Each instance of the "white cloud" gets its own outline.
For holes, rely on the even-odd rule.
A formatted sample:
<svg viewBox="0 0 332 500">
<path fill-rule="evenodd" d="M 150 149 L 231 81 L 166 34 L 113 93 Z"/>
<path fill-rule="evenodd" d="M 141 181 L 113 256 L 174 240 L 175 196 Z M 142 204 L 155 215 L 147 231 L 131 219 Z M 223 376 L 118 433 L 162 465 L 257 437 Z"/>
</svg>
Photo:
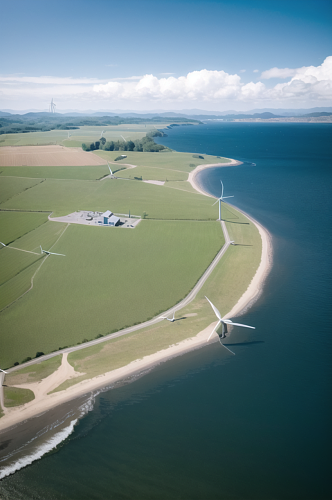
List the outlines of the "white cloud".
<svg viewBox="0 0 332 500">
<path fill-rule="evenodd" d="M 283 68 L 279 68 L 275 67 L 268 70 L 262 72 L 261 77 L 262 79 L 266 79 L 277 78 L 284 79 L 292 77 L 296 74 L 297 70 L 295 69 Z"/>
<path fill-rule="evenodd" d="M 287 106 L 296 107 L 296 103 L 309 106 L 319 105 L 321 101 L 332 100 L 332 55 L 319 66 L 311 66 L 295 69 L 283 68 L 285 69 L 273 68 L 262 73 L 262 77 L 267 78 L 289 74 L 288 81 L 272 86 L 265 85 L 262 81 L 245 83 L 241 79 L 241 75 L 204 69 L 190 72 L 186 75 L 177 77 L 168 74 L 135 76 L 111 79 L 107 81 L 96 78 L 80 78 L 48 76 L 28 77 L 21 75 L 0 75 L 0 107 L 7 107 L 6 102 L 25 102 L 31 106 L 33 102 L 47 102 L 53 97 L 61 107 L 61 102 L 81 102 L 85 107 L 90 102 L 102 107 L 106 105 L 113 107 L 140 107 L 153 109 L 157 103 L 162 104 L 164 108 L 179 109 L 184 105 L 202 106 L 203 109 L 218 109 L 238 104 L 241 110 L 246 106 L 260 105 Z"/>
<path fill-rule="evenodd" d="M 243 73 L 247 71 L 245 69 L 241 69 L 240 72 L 241 73 Z"/>
<path fill-rule="evenodd" d="M 252 71 L 255 73 L 258 73 L 259 71 L 260 70 L 256 69 Z"/>
</svg>

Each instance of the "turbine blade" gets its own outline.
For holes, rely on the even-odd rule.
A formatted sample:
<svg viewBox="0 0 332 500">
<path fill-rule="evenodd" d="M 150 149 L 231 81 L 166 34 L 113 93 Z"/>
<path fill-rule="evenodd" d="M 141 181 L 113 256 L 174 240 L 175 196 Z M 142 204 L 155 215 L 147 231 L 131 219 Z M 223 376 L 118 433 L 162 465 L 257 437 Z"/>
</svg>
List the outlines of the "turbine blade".
<svg viewBox="0 0 332 500">
<path fill-rule="evenodd" d="M 211 206 L 213 206 L 219 202 L 220 198 L 216 200 L 216 202 Z"/>
<path fill-rule="evenodd" d="M 234 355 L 236 354 L 232 351 L 222 343 L 220 339 L 219 339 L 222 346 L 228 350 L 228 351 Z"/>
<path fill-rule="evenodd" d="M 234 197 L 234 195 L 230 195 L 232 196 L 223 197 L 223 199 Z"/>
<path fill-rule="evenodd" d="M 252 329 L 255 329 L 255 327 L 247 325 L 236 323 L 230 322 L 232 323 L 228 323 L 228 324 L 236 326 L 244 327 Z"/>
<path fill-rule="evenodd" d="M 221 185 L 221 198 L 223 198 L 223 184 L 221 180 L 220 179 Z"/>
<path fill-rule="evenodd" d="M 207 342 L 208 342 L 213 334 L 216 330 L 220 324 L 221 322 L 219 321 L 212 331 L 207 340 Z"/>
<path fill-rule="evenodd" d="M 3 245 L 5 247 L 7 246 L 3 243 L 1 242 L 0 241 L 1 245 Z"/>
<path fill-rule="evenodd" d="M 219 311 L 206 296 L 205 297 L 208 301 L 213 309 L 219 321 L 222 321 L 222 319 L 221 315 Z"/>
</svg>

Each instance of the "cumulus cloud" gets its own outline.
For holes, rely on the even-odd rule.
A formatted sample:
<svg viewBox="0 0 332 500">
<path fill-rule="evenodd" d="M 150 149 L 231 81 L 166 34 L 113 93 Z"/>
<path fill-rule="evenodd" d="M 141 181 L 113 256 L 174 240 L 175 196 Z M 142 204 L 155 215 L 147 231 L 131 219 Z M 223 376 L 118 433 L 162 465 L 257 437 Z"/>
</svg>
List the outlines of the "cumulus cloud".
<svg viewBox="0 0 332 500">
<path fill-rule="evenodd" d="M 290 98 L 295 99 L 299 98 L 302 99 L 306 98 L 312 100 L 317 100 L 332 99 L 332 56 L 328 56 L 320 66 L 313 66 L 298 68 L 296 73 L 290 81 L 282 84 L 277 84 L 274 88 L 269 90 L 269 96 L 274 99 L 279 99 Z"/>
<path fill-rule="evenodd" d="M 46 101 L 54 97 L 59 102 L 75 101 L 84 103 L 93 102 L 103 106 L 106 102 L 110 105 L 148 105 L 153 108 L 155 102 L 162 103 L 169 107 L 175 108 L 182 103 L 190 104 L 194 102 L 203 106 L 208 104 L 212 107 L 240 103 L 245 103 L 249 105 L 270 104 L 294 105 L 298 102 L 309 105 L 316 105 L 320 101 L 332 99 L 332 55 L 319 66 L 311 66 L 294 69 L 284 68 L 272 68 L 262 73 L 261 77 L 267 80 L 278 76 L 289 80 L 273 86 L 261 81 L 244 83 L 239 74 L 232 74 L 222 71 L 204 69 L 190 72 L 186 75 L 176 77 L 171 74 L 161 74 L 157 76 L 150 74 L 105 80 L 94 78 L 79 78 L 46 76 L 30 77 L 19 75 L 0 75 L 0 90 L 1 102 L 27 99 L 30 104 L 35 96 L 36 101 L 42 99 Z"/>
</svg>

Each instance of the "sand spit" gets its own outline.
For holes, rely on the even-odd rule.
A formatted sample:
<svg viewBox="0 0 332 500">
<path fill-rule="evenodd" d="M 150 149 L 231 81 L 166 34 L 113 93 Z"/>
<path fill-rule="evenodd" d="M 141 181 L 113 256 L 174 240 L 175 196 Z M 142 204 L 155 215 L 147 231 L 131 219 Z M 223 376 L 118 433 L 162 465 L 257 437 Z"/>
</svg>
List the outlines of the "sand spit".
<svg viewBox="0 0 332 500">
<path fill-rule="evenodd" d="M 141 359 L 136 360 L 125 366 L 88 380 L 82 381 L 66 390 L 48 395 L 49 391 L 58 386 L 67 378 L 77 376 L 64 354 L 61 367 L 53 374 L 37 384 L 25 384 L 25 387 L 34 390 L 33 385 L 36 385 L 35 391 L 36 399 L 22 406 L 5 410 L 5 414 L 0 420 L 0 431 L 27 419 L 38 415 L 58 405 L 104 387 L 110 386 L 115 382 L 129 378 L 173 357 L 181 355 L 189 351 L 206 345 L 207 339 L 211 330 L 216 324 L 216 322 L 209 325 L 195 336 L 187 339 Z M 238 316 L 246 310 L 261 294 L 264 282 L 272 264 L 272 252 L 271 237 L 267 230 L 251 217 L 245 214 L 258 228 L 262 241 L 262 252 L 260 265 L 246 291 L 226 316 L 230 318 Z M 189 183 L 202 194 L 207 195 L 197 184 L 195 180 L 196 174 L 203 169 L 212 167 L 237 165 L 241 163 L 233 160 L 229 163 L 223 164 L 198 166 L 189 176 Z"/>
</svg>

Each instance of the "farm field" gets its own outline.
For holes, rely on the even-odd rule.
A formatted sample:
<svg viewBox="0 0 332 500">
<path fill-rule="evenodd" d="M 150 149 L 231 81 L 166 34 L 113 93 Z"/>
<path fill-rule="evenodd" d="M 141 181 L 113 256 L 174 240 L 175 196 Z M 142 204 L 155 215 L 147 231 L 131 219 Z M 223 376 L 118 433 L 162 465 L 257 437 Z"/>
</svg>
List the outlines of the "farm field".
<svg viewBox="0 0 332 500">
<path fill-rule="evenodd" d="M 183 298 L 194 285 L 222 246 L 224 241 L 220 224 L 216 222 L 142 221 L 134 231 L 72 225 L 68 227 L 52 250 L 66 255 L 66 257 L 52 256 L 45 257 L 43 265 L 35 276 L 33 289 L 13 305 L 3 310 L 0 315 L 1 343 L 0 366 L 10 366 L 16 361 L 20 362 L 27 356 L 34 357 L 37 351 L 49 352 L 68 345 L 73 345 L 145 320 L 170 307 Z M 21 247 L 24 243 L 29 249 L 33 244 L 26 236 L 21 239 Z"/>
<path fill-rule="evenodd" d="M 56 179 L 70 179 L 93 180 L 98 180 L 109 174 L 109 170 L 106 162 L 104 165 L 86 166 L 72 166 L 68 167 L 54 166 L 43 166 L 39 167 L 29 166 L 22 166 L 2 167 L 0 174 L 1 177 L 21 177 L 39 179 L 53 178 Z"/>
<path fill-rule="evenodd" d="M 48 213 L 17 212 L 17 211 L 0 211 L 0 226 L 1 230 L 0 237 L 1 242 L 7 245 L 14 242 L 17 239 L 48 221 Z"/>
<path fill-rule="evenodd" d="M 132 214 L 142 216 L 145 211 L 147 218 L 169 219 L 216 220 L 218 212 L 216 207 L 212 207 L 211 198 L 203 196 L 197 193 L 193 193 L 176 190 L 132 180 L 107 179 L 103 181 L 62 180 L 48 179 L 29 189 L 19 193 L 0 205 L 2 209 L 11 209 L 53 212 L 53 216 L 62 216 L 80 210 L 87 210 L 104 211 L 109 209 L 116 213 L 126 213 L 130 210 Z M 10 178 L 19 181 L 28 179 Z"/>
<path fill-rule="evenodd" d="M 97 156 L 91 153 L 82 151 L 81 149 L 72 149 L 61 146 L 26 146 L 24 147 L 6 147 L 0 148 L 0 167 L 23 166 L 74 166 L 97 165 L 105 165 L 106 162 Z"/>
<path fill-rule="evenodd" d="M 46 132 L 32 132 L 17 134 L 4 134 L 0 135 L 0 149 L 5 146 L 25 146 L 60 145 L 71 147 L 81 147 L 81 144 L 85 142 L 89 143 L 94 142 L 100 138 L 102 132 L 106 140 L 123 140 L 123 136 L 127 140 L 142 139 L 151 130 L 166 128 L 169 123 L 154 124 L 145 124 L 122 124 L 118 126 L 114 125 L 108 126 L 83 126 L 78 129 L 68 130 L 53 130 Z"/>
</svg>

